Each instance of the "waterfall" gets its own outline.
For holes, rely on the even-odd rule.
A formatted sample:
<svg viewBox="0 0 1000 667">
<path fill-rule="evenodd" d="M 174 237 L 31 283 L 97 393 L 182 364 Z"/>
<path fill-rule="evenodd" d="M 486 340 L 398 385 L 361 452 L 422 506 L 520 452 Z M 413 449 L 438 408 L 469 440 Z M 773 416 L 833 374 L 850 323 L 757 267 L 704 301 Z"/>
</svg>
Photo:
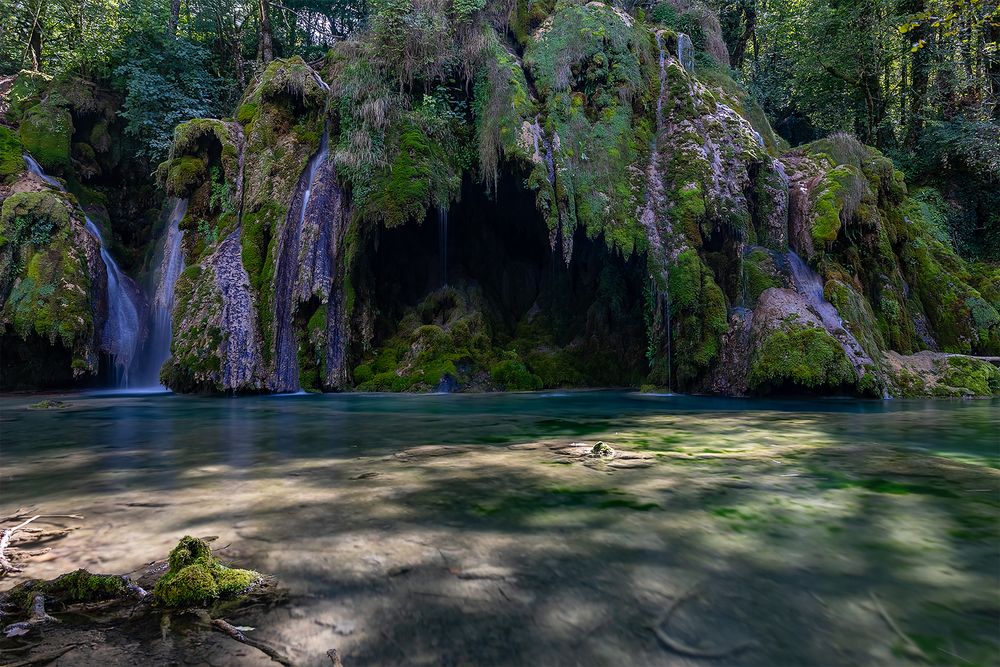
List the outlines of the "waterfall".
<svg viewBox="0 0 1000 667">
<path fill-rule="evenodd" d="M 115 367 L 115 384 L 119 387 L 128 387 L 130 378 L 129 373 L 134 357 L 140 332 L 138 311 L 133 296 L 137 291 L 131 279 L 121 272 L 117 264 L 108 251 L 99 230 L 89 217 L 80 209 L 84 216 L 86 229 L 98 241 L 101 258 L 106 270 L 107 278 L 106 292 L 107 316 L 101 335 L 102 348 L 111 356 Z M 40 166 L 30 155 L 24 154 L 23 156 L 30 172 L 64 193 L 66 189 L 57 181 L 44 173 Z"/>
<path fill-rule="evenodd" d="M 652 289 L 656 297 L 655 312 L 661 314 L 665 323 L 666 333 L 667 375 L 668 391 L 672 385 L 672 342 L 671 307 L 668 272 L 666 267 L 670 260 L 665 248 L 657 221 L 658 213 L 664 211 L 665 203 L 662 177 L 659 170 L 658 159 L 659 136 L 664 130 L 663 106 L 667 94 L 666 53 L 663 43 L 662 32 L 656 32 L 655 36 L 659 54 L 659 70 L 660 86 L 656 109 L 656 128 L 650 143 L 650 159 L 647 171 L 647 201 L 640 219 L 647 232 L 651 245 L 650 254 L 664 263 L 661 274 L 663 286 L 662 294 L 654 282 Z M 666 223 L 669 236 L 669 219 Z"/>
<path fill-rule="evenodd" d="M 163 238 L 163 245 L 158 255 L 151 288 L 152 295 L 148 317 L 148 334 L 133 376 L 135 387 L 160 387 L 159 377 L 160 369 L 169 357 L 172 332 L 172 315 L 174 300 L 174 287 L 184 267 L 184 259 L 181 245 L 183 233 L 178 227 L 187 210 L 187 199 L 174 199 Z"/>
<path fill-rule="evenodd" d="M 677 38 L 677 47 L 678 59 L 685 70 L 691 72 L 695 70 L 694 51 L 693 44 L 689 36 L 684 33 L 678 33 Z"/>
<path fill-rule="evenodd" d="M 793 251 L 789 251 L 786 255 L 796 291 L 803 296 L 808 304 L 819 316 L 824 327 L 841 345 L 859 376 L 866 372 L 866 367 L 875 367 L 874 362 L 851 332 L 847 330 L 842 319 L 833 304 L 825 299 L 822 278 L 814 271 Z M 883 398 L 890 398 L 886 392 Z"/>
<path fill-rule="evenodd" d="M 448 221 L 448 211 L 446 207 L 439 207 L 437 211 L 438 218 L 440 275 L 441 273 L 442 285 L 448 285 L 447 262 Z"/>
<path fill-rule="evenodd" d="M 317 174 L 327 161 L 329 137 L 328 131 L 324 131 L 319 150 L 310 159 L 296 187 L 296 195 L 281 235 L 278 251 L 278 263 L 275 281 L 275 374 L 271 389 L 280 392 L 293 392 L 300 390 L 299 375 L 298 343 L 293 320 L 298 301 L 296 294 L 296 283 L 299 277 L 300 252 L 303 230 Z"/>
<path fill-rule="evenodd" d="M 536 116 L 534 125 L 532 127 L 534 150 L 534 159 L 537 161 L 545 161 L 549 183 L 554 187 L 555 183 L 555 172 L 554 155 L 552 142 L 548 141 L 541 126 L 539 117 Z M 544 155 L 542 155 L 542 148 L 544 148 Z"/>
</svg>

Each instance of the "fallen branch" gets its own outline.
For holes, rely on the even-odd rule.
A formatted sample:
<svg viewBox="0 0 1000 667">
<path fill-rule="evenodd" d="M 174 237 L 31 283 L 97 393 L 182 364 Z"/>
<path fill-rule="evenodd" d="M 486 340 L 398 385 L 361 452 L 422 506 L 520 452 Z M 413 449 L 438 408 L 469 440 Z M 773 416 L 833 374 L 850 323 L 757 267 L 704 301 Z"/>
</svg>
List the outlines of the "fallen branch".
<svg viewBox="0 0 1000 667">
<path fill-rule="evenodd" d="M 229 636 L 235 640 L 257 649 L 267 655 L 274 661 L 287 666 L 293 665 L 290 660 L 275 649 L 265 643 L 250 638 L 245 635 L 238 629 L 222 619 L 211 619 L 211 625 Z"/>
<path fill-rule="evenodd" d="M 905 649 L 912 657 L 926 658 L 925 654 L 911 638 L 901 631 L 882 604 L 874 591 L 870 591 L 870 595 L 875 605 L 877 611 L 890 628 L 903 640 Z"/>
<path fill-rule="evenodd" d="M 8 547 L 13 536 L 17 531 L 23 529 L 36 520 L 43 518 L 65 518 L 84 519 L 79 515 L 45 515 L 39 514 L 31 517 L 19 524 L 11 528 L 5 529 L 0 537 L 0 577 L 10 572 L 21 572 L 23 569 L 14 566 L 6 556 L 5 551 Z"/>
<path fill-rule="evenodd" d="M 44 602 L 44 596 L 40 594 L 36 594 L 33 599 L 33 604 L 32 617 L 25 621 L 11 624 L 4 629 L 5 636 L 8 638 L 27 634 L 31 630 L 33 626 L 50 622 L 60 622 L 45 611 Z"/>
<path fill-rule="evenodd" d="M 696 596 L 695 587 L 676 599 L 658 620 L 650 627 L 659 641 L 673 652 L 690 657 L 707 659 L 724 657 L 731 654 L 742 651 L 756 644 L 753 640 L 722 649 L 702 649 L 691 646 L 669 635 L 662 627 L 670 618 L 680 605 L 687 600 Z"/>
</svg>

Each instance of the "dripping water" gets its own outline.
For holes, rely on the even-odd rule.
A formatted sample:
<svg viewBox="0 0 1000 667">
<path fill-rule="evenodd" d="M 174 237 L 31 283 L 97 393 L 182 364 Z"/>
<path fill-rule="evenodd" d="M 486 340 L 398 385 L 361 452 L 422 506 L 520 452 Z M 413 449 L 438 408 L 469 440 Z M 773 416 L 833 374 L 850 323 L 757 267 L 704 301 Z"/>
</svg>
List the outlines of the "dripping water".
<svg viewBox="0 0 1000 667">
<path fill-rule="evenodd" d="M 691 72 L 695 68 L 693 43 L 688 35 L 680 32 L 677 36 L 677 43 L 678 59 L 685 70 Z"/>
<path fill-rule="evenodd" d="M 442 285 L 448 285 L 447 262 L 448 224 L 448 212 L 447 208 L 442 206 L 437 208 L 438 224 L 438 232 L 440 272 Z"/>
<path fill-rule="evenodd" d="M 786 256 L 796 291 L 803 296 L 810 307 L 818 314 L 825 329 L 840 342 L 851 363 L 860 376 L 866 366 L 873 366 L 872 361 L 856 338 L 846 327 L 834 305 L 825 299 L 823 282 L 821 277 L 814 271 L 793 251 L 789 251 Z M 883 398 L 889 398 L 888 393 L 884 391 Z"/>
<path fill-rule="evenodd" d="M 177 280 L 184 268 L 182 247 L 183 231 L 178 227 L 187 210 L 187 199 L 175 199 L 171 208 L 164 234 L 162 248 L 158 255 L 152 283 L 148 324 L 148 335 L 134 374 L 135 385 L 139 387 L 160 388 L 159 374 L 161 368 L 170 356 L 172 329 L 172 314 L 174 302 L 174 290 Z"/>
<path fill-rule="evenodd" d="M 129 386 L 130 370 L 136 350 L 139 334 L 139 315 L 133 296 L 135 290 L 131 280 L 121 272 L 118 265 L 108 251 L 98 228 L 81 208 L 83 214 L 87 231 L 98 241 L 101 258 L 106 270 L 107 278 L 107 287 L 106 298 L 108 310 L 101 337 L 103 349 L 111 356 L 115 371 L 115 386 L 125 388 Z M 65 188 L 56 180 L 44 173 L 39 164 L 28 153 L 23 156 L 30 172 L 57 189 L 65 192 Z"/>
<path fill-rule="evenodd" d="M 299 255 L 302 233 L 316 175 L 327 159 L 329 136 L 325 129 L 318 152 L 311 157 L 296 189 L 298 196 L 290 210 L 279 248 L 279 260 L 275 286 L 275 318 L 276 326 L 275 349 L 276 369 L 273 390 L 280 392 L 294 392 L 300 390 L 298 351 L 298 343 L 293 320 L 297 301 L 294 294 L 295 283 L 298 276 Z"/>
<path fill-rule="evenodd" d="M 651 187 L 650 199 L 662 199 L 663 194 L 662 178 L 658 171 L 656 162 L 658 154 L 658 138 L 664 127 L 663 106 L 667 91 L 666 56 L 662 33 L 658 31 L 655 35 L 658 50 L 660 87 L 656 110 L 656 128 L 651 141 L 651 154 L 649 171 Z M 663 291 L 661 308 L 665 318 L 667 345 L 667 386 L 668 392 L 672 390 L 672 339 L 671 306 L 668 271 L 664 269 Z M 667 259 L 661 247 L 659 253 L 666 267 Z M 653 230 L 654 238 L 659 238 L 658 231 Z M 655 206 L 650 206 L 653 216 L 655 216 Z"/>
</svg>

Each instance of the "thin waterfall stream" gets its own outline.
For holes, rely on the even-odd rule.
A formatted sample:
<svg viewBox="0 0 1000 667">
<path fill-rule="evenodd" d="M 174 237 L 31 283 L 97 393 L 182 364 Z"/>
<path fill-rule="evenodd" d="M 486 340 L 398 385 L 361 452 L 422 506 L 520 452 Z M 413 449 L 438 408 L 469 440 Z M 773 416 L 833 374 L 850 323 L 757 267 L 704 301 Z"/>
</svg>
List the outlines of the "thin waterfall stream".
<svg viewBox="0 0 1000 667">
<path fill-rule="evenodd" d="M 448 284 L 447 264 L 448 244 L 448 209 L 442 206 L 438 208 L 437 213 L 438 217 L 439 247 L 439 255 L 441 282 L 443 286 Z"/>
<path fill-rule="evenodd" d="M 275 359 L 276 371 L 272 390 L 280 392 L 294 392 L 300 390 L 298 353 L 298 341 L 294 326 L 294 316 L 297 303 L 295 288 L 299 273 L 299 258 L 303 229 L 308 211 L 315 179 L 327 159 L 329 148 L 329 134 L 327 129 L 322 136 L 320 148 L 309 160 L 296 189 L 297 196 L 289 212 L 279 248 L 279 259 L 275 281 Z"/>
<path fill-rule="evenodd" d="M 187 199 L 174 199 L 164 232 L 162 248 L 157 255 L 157 261 L 150 289 L 151 293 L 147 337 L 133 374 L 134 386 L 152 388 L 161 387 L 159 376 L 161 368 L 170 356 L 172 329 L 172 314 L 174 302 L 174 290 L 177 280 L 184 268 L 184 260 L 182 248 L 183 232 L 179 227 L 187 209 Z"/>
<path fill-rule="evenodd" d="M 101 333 L 101 346 L 109 354 L 113 361 L 116 387 L 127 388 L 130 383 L 130 373 L 140 335 L 140 322 L 139 311 L 133 297 L 138 291 L 130 278 L 122 272 L 114 259 L 109 252 L 100 231 L 87 214 L 81 209 L 87 231 L 96 238 L 99 244 L 101 258 L 106 270 L 107 278 L 106 298 L 107 304 L 107 318 Z M 28 154 L 23 155 L 29 171 L 56 189 L 65 192 L 65 188 L 58 181 L 44 173 L 40 165 Z"/>
</svg>

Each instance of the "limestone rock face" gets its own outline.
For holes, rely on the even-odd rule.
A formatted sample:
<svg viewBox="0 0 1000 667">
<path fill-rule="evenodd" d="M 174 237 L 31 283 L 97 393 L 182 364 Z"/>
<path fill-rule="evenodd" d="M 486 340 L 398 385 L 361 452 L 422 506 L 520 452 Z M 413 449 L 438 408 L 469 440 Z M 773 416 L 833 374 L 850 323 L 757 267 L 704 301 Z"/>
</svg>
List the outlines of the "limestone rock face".
<svg viewBox="0 0 1000 667">
<path fill-rule="evenodd" d="M 361 37 L 340 43 L 317 65 L 295 58 L 273 61 L 249 87 L 232 119 L 193 119 L 178 126 L 169 157 L 156 172 L 165 193 L 190 201 L 183 221 L 185 270 L 176 287 L 172 354 L 162 378 L 175 391 L 264 392 L 383 389 L 400 391 L 522 389 L 562 386 L 656 386 L 678 391 L 738 394 L 833 392 L 877 396 L 903 390 L 888 352 L 1000 355 L 1000 281 L 989 266 L 967 264 L 955 253 L 941 224 L 944 201 L 934 190 L 909 190 L 889 158 L 843 134 L 787 150 L 748 94 L 726 75 L 724 46 L 716 39 L 701 53 L 653 17 L 586 0 L 533 3 L 510 14 L 497 3 L 460 13 L 452 4 L 416 0 L 392 20 L 375 21 Z M 44 124 L 63 126 L 58 97 L 44 108 L 39 94 L 17 137 L 0 135 L 2 148 Z M 85 368 L 93 368 L 93 346 L 83 345 L 104 307 L 90 296 L 81 327 L 67 338 Z M 90 144 L 67 157 L 67 168 L 102 168 L 108 136 L 95 125 Z M 87 266 L 89 283 L 66 281 L 92 292 L 101 278 L 85 239 L 72 250 L 48 245 Z M 23 186 L 0 158 L 0 195 L 11 201 Z M 53 133 L 52 161 L 61 162 L 63 133 Z M 7 282 L 4 313 L 15 313 L 12 283 Z M 7 335 L 28 330 L 6 314 Z M 396 18 L 415 28 L 399 35 Z M 719 32 L 706 14 L 707 35 Z"/>
</svg>

